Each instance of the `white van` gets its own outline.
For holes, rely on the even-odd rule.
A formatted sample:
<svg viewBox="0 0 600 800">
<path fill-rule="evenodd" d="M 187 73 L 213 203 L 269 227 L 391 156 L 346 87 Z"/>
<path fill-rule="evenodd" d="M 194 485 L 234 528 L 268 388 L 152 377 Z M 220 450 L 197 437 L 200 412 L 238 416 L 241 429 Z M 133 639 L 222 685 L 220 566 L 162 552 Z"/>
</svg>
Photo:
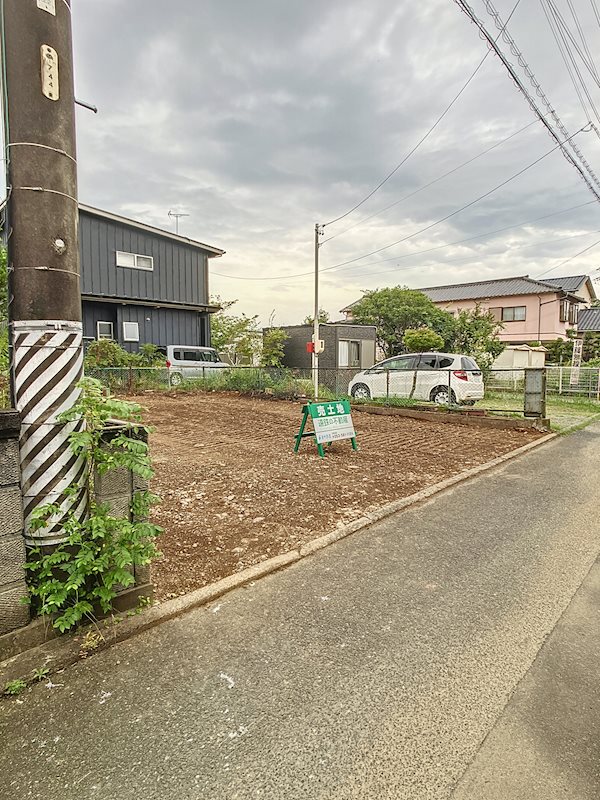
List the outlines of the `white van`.
<svg viewBox="0 0 600 800">
<path fill-rule="evenodd" d="M 222 361 L 216 349 L 209 347 L 178 345 L 171 345 L 166 348 L 167 359 L 166 364 L 168 370 L 170 384 L 174 386 L 180 385 L 183 380 L 194 379 L 200 379 L 216 370 L 226 368 L 230 365 Z"/>
</svg>

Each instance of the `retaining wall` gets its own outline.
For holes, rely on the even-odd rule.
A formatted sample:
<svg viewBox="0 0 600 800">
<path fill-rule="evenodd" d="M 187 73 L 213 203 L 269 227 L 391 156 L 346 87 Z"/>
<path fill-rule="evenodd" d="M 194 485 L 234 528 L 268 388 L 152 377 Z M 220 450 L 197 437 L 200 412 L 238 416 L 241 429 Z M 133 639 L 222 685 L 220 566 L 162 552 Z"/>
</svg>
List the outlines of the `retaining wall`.
<svg viewBox="0 0 600 800">
<path fill-rule="evenodd" d="M 23 516 L 20 484 L 19 445 L 20 418 L 17 411 L 0 411 L 0 635 L 25 625 L 29 622 L 29 608 L 20 601 L 26 594 L 25 572 L 23 566 L 26 557 L 23 533 Z"/>
</svg>

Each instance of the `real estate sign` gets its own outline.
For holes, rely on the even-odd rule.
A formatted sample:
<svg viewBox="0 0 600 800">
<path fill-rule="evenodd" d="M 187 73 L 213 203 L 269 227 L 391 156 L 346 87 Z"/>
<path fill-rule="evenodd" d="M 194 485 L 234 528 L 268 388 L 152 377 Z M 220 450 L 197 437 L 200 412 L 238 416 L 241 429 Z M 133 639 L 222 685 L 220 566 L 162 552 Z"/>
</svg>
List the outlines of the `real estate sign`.
<svg viewBox="0 0 600 800">
<path fill-rule="evenodd" d="M 303 407 L 303 417 L 300 429 L 295 438 L 296 442 L 294 450 L 298 452 L 302 439 L 306 437 L 315 437 L 318 453 L 322 458 L 324 454 L 323 444 L 330 444 L 335 441 L 346 439 L 350 439 L 354 450 L 358 449 L 355 436 L 355 432 L 351 414 L 350 404 L 347 399 L 323 403 L 309 403 Z M 309 419 L 313 422 L 313 430 L 306 431 L 306 426 Z"/>
<path fill-rule="evenodd" d="M 309 413 L 312 420 L 317 443 L 321 444 L 344 439 L 351 439 L 355 437 L 355 432 L 351 415 L 350 405 L 347 399 L 328 403 L 311 403 L 308 407 Z"/>
</svg>

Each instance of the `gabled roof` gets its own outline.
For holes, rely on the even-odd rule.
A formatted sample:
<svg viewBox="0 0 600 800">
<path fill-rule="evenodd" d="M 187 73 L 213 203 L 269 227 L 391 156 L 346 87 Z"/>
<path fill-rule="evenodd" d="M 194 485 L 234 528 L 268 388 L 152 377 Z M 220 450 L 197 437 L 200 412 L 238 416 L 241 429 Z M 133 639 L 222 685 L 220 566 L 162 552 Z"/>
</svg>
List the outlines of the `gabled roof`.
<svg viewBox="0 0 600 800">
<path fill-rule="evenodd" d="M 600 308 L 587 308 L 579 310 L 577 321 L 577 333 L 588 332 L 600 332 Z"/>
<path fill-rule="evenodd" d="M 224 250 L 163 230 L 129 218 L 79 203 L 79 208 L 80 212 L 87 213 L 91 215 L 130 226 L 162 237 L 171 239 L 183 244 L 200 249 L 206 252 L 209 258 L 219 257 L 225 254 Z"/>
<path fill-rule="evenodd" d="M 561 292 L 561 287 L 525 276 L 495 279 L 467 283 L 423 288 L 419 290 L 434 302 L 447 302 L 461 300 L 475 300 L 516 295 L 539 294 Z"/>
<path fill-rule="evenodd" d="M 577 275 L 575 276 L 568 276 L 556 278 L 545 278 L 544 282 L 561 288 L 563 291 L 571 293 L 576 293 L 586 284 L 592 299 L 596 299 L 596 295 L 592 281 L 588 275 Z"/>
</svg>

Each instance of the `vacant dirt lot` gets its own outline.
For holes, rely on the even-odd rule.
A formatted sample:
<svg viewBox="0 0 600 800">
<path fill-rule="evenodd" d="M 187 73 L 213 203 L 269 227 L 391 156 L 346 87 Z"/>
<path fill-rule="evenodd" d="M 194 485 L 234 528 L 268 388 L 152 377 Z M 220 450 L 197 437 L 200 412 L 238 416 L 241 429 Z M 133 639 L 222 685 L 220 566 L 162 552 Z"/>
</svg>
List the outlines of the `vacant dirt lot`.
<svg viewBox="0 0 600 800">
<path fill-rule="evenodd" d="M 157 474 L 152 488 L 163 500 L 154 513 L 155 521 L 166 529 L 158 545 L 165 556 L 154 568 L 159 599 L 191 591 L 273 555 L 278 555 L 394 499 L 404 497 L 460 471 L 510 451 L 541 435 L 534 432 L 506 431 L 461 427 L 396 417 L 354 414 L 359 452 L 353 452 L 349 441 L 335 443 L 322 461 L 311 439 L 305 440 L 298 455 L 293 453 L 293 439 L 301 421 L 301 404 L 220 394 L 184 394 L 148 393 L 134 399 L 147 407 L 146 420 L 156 428 L 150 439 Z"/>
</svg>

